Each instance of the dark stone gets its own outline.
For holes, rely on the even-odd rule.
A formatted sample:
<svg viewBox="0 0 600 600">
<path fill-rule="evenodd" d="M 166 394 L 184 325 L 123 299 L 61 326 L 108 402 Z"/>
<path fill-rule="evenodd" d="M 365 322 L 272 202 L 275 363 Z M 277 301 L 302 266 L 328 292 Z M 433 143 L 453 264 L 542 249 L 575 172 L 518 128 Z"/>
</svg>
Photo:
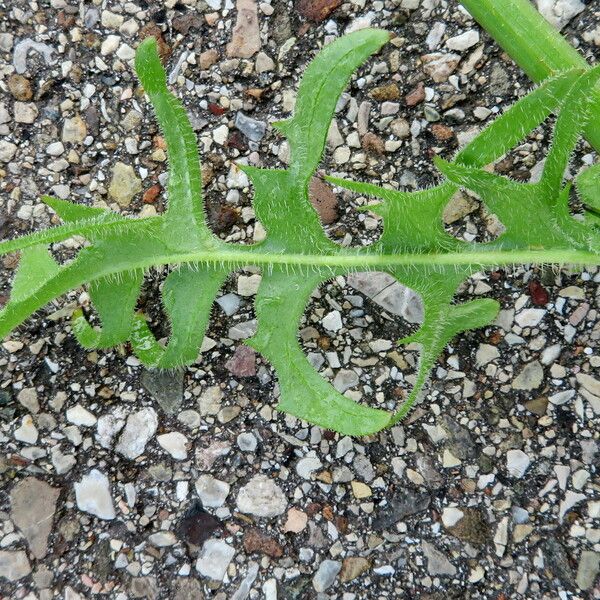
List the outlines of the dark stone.
<svg viewBox="0 0 600 600">
<path fill-rule="evenodd" d="M 449 435 L 449 440 L 447 444 L 453 455 L 462 460 L 474 459 L 478 454 L 476 446 L 469 431 L 465 428 L 459 425 L 447 416 L 442 419 L 442 425 Z"/>
<path fill-rule="evenodd" d="M 111 548 L 108 540 L 102 540 L 97 545 L 93 565 L 94 577 L 103 583 L 106 583 L 112 571 Z"/>
<path fill-rule="evenodd" d="M 284 584 L 280 587 L 278 585 L 278 600 L 307 600 L 313 597 L 310 593 L 311 587 L 311 580 L 309 576 L 301 576 L 288 583 Z"/>
<path fill-rule="evenodd" d="M 425 511 L 430 506 L 431 498 L 428 494 L 408 490 L 401 493 L 394 498 L 390 500 L 389 504 L 379 508 L 377 512 L 377 516 L 373 519 L 373 529 L 377 531 L 386 529 L 394 525 L 399 521 L 409 516 Z"/>
<path fill-rule="evenodd" d="M 342 4 L 342 0 L 298 0 L 296 6 L 299 13 L 308 20 L 319 22 L 325 19 Z"/>
<path fill-rule="evenodd" d="M 221 523 L 217 518 L 204 510 L 200 502 L 195 502 L 190 508 L 176 527 L 175 532 L 180 539 L 192 545 L 199 546 L 212 536 L 215 531 L 221 528 Z"/>
<path fill-rule="evenodd" d="M 193 11 L 191 11 L 184 14 L 174 17 L 172 21 L 173 28 L 181 34 L 187 35 L 191 29 L 197 30 L 200 29 L 202 25 L 202 19 L 200 15 Z"/>
<path fill-rule="evenodd" d="M 575 576 L 572 568 L 570 564 L 568 556 L 563 546 L 553 537 L 551 532 L 548 532 L 546 538 L 541 544 L 541 549 L 545 559 L 547 568 L 555 578 L 557 578 L 565 585 L 573 586 L 575 581 Z"/>
<path fill-rule="evenodd" d="M 462 541 L 470 543 L 476 546 L 482 546 L 491 541 L 492 537 L 490 527 L 483 514 L 479 509 L 469 508 L 460 508 L 465 516 L 457 522 L 453 527 L 449 527 L 448 530 L 451 534 Z"/>
<path fill-rule="evenodd" d="M 141 382 L 144 387 L 157 402 L 164 412 L 169 415 L 176 414 L 183 401 L 183 378 L 184 374 L 182 370 L 173 371 L 163 370 L 145 370 L 141 376 Z"/>
</svg>

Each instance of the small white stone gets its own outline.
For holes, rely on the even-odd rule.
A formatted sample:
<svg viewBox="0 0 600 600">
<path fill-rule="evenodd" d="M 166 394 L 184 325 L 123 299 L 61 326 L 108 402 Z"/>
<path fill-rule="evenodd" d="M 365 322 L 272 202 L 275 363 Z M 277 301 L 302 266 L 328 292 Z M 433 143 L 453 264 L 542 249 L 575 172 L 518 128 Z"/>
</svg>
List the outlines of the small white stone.
<svg viewBox="0 0 600 600">
<path fill-rule="evenodd" d="M 91 427 L 95 425 L 97 421 L 96 416 L 79 404 L 71 408 L 67 409 L 66 413 L 66 417 L 69 422 L 75 425 L 80 426 Z"/>
<path fill-rule="evenodd" d="M 154 546 L 159 547 L 166 547 L 174 545 L 177 541 L 177 539 L 173 532 L 169 531 L 159 531 L 149 536 L 149 540 Z"/>
<path fill-rule="evenodd" d="M 34 103 L 14 102 L 14 117 L 15 121 L 20 123 L 29 124 L 33 123 L 36 119 L 38 115 L 38 111 L 37 107 Z"/>
<path fill-rule="evenodd" d="M 446 42 L 446 46 L 452 50 L 458 51 L 462 51 L 466 50 L 470 48 L 478 43 L 480 38 L 478 31 L 473 29 L 448 39 Z"/>
<path fill-rule="evenodd" d="M 159 445 L 169 453 L 175 460 L 187 460 L 187 450 L 186 446 L 188 442 L 186 436 L 178 432 L 172 432 L 160 435 L 157 438 Z"/>
<path fill-rule="evenodd" d="M 35 444 L 38 439 L 38 431 L 34 424 L 33 419 L 30 415 L 25 415 L 22 419 L 20 427 L 15 430 L 14 435 L 15 439 L 22 442 L 29 444 Z"/>
<path fill-rule="evenodd" d="M 101 55 L 105 56 L 111 54 L 115 52 L 119 46 L 121 40 L 120 36 L 116 35 L 109 35 L 103 42 L 101 46 L 100 51 Z"/>
<path fill-rule="evenodd" d="M 225 125 L 221 125 L 213 131 L 213 138 L 216 143 L 220 145 L 225 145 L 228 138 L 229 132 L 229 128 Z"/>
<path fill-rule="evenodd" d="M 256 450 L 258 442 L 255 436 L 250 432 L 244 432 L 238 435 L 237 440 L 238 447 L 244 452 L 253 452 Z"/>
<path fill-rule="evenodd" d="M 203 576 L 216 581 L 222 581 L 227 571 L 229 565 L 235 554 L 234 548 L 221 539 L 209 539 L 204 544 L 198 558 L 196 565 L 197 571 Z"/>
<path fill-rule="evenodd" d="M 304 457 L 298 461 L 296 467 L 296 471 L 299 476 L 304 479 L 310 479 L 313 472 L 318 470 L 322 468 L 322 463 L 319 458 L 315 457 Z"/>
<path fill-rule="evenodd" d="M 155 433 L 158 425 L 158 421 L 156 413 L 152 408 L 144 408 L 139 411 L 129 415 L 116 447 L 116 451 L 125 457 L 133 460 L 143 453 L 146 445 Z"/>
<path fill-rule="evenodd" d="M 343 325 L 340 312 L 337 309 L 328 313 L 321 321 L 322 325 L 329 331 L 336 332 L 342 329 Z"/>
<path fill-rule="evenodd" d="M 517 478 L 522 478 L 529 467 L 531 461 L 528 455 L 522 451 L 517 449 L 518 450 L 509 450 L 506 455 L 507 461 L 507 469 L 510 475 Z"/>
<path fill-rule="evenodd" d="M 287 500 L 281 488 L 271 479 L 263 474 L 257 474 L 249 482 L 240 489 L 237 499 L 237 506 L 239 511 L 246 514 L 252 514 L 259 517 L 271 518 L 279 515 L 283 513 L 287 506 Z"/>
<path fill-rule="evenodd" d="M 110 490 L 110 484 L 106 475 L 94 468 L 78 482 L 74 484 L 77 505 L 80 510 L 94 515 L 102 519 L 109 520 L 114 519 L 116 515 Z"/>
<path fill-rule="evenodd" d="M 195 484 L 196 490 L 203 506 L 215 508 L 221 507 L 225 502 L 230 490 L 230 486 L 227 482 L 216 479 L 211 475 L 206 474 L 199 477 Z"/>
<path fill-rule="evenodd" d="M 7 162 L 11 161 L 14 157 L 16 153 L 17 149 L 16 145 L 6 140 L 0 140 L 0 162 Z"/>
<path fill-rule="evenodd" d="M 457 523 L 464 517 L 464 513 L 459 509 L 455 507 L 444 507 L 442 515 L 442 522 L 446 528 L 453 527 Z"/>
<path fill-rule="evenodd" d="M 62 142 L 61 143 L 60 141 L 49 144 L 46 149 L 46 153 L 51 156 L 59 156 L 64 153 L 65 148 Z"/>
<path fill-rule="evenodd" d="M 527 327 L 532 327 L 537 326 L 545 315 L 547 310 L 541 309 L 529 308 L 523 310 L 516 316 L 515 320 L 518 325 L 522 328 Z"/>
<path fill-rule="evenodd" d="M 237 289 L 237 293 L 242 296 L 247 297 L 255 295 L 257 292 L 262 279 L 262 275 L 258 274 L 247 276 L 241 274 L 238 278 Z"/>
</svg>

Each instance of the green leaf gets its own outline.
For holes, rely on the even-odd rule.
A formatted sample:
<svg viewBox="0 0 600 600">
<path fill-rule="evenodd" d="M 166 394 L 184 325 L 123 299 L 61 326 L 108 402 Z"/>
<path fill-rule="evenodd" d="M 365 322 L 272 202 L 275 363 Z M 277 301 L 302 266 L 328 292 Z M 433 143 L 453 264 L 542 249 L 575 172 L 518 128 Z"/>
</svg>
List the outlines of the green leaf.
<svg viewBox="0 0 600 600">
<path fill-rule="evenodd" d="M 351 435 L 369 435 L 401 419 L 422 394 L 429 373 L 443 348 L 457 333 L 489 324 L 498 312 L 497 302 L 485 298 L 455 304 L 455 291 L 466 278 L 485 267 L 535 262 L 599 265 L 599 231 L 570 216 L 568 208 L 569 185 L 563 185 L 563 174 L 576 140 L 590 119 L 590 90 L 598 80 L 598 70 L 566 72 L 546 82 L 510 108 L 449 162 L 436 160 L 445 180 L 436 187 L 411 193 L 337 179 L 329 180 L 352 191 L 381 199 L 382 203 L 370 208 L 384 218 L 382 239 L 368 247 L 344 248 L 329 240 L 308 197 L 308 184 L 321 160 L 328 130 L 339 96 L 356 68 L 386 42 L 388 33 L 366 29 L 336 40 L 323 49 L 307 69 L 301 82 L 294 117 L 277 125 L 290 142 L 291 158 L 289 168 L 277 170 L 242 166 L 254 185 L 254 208 L 267 233 L 265 241 L 252 245 L 226 244 L 212 235 L 204 214 L 199 161 L 194 132 L 179 101 L 169 91 L 154 39 L 142 41 L 136 54 L 136 69 L 165 136 L 170 167 L 167 211 L 161 216 L 135 220 L 107 211 L 52 198 L 43 199 L 66 224 L 0 244 L 0 253 L 23 251 L 9 302 L 0 313 L 0 337 L 4 336 L 47 303 L 80 286 L 87 286 L 100 323 L 91 327 L 80 309 L 74 316 L 74 333 L 85 347 L 102 348 L 129 341 L 140 360 L 150 367 L 173 368 L 196 362 L 214 300 L 229 273 L 250 265 L 261 268 L 262 278 L 256 299 L 257 333 L 248 343 L 272 363 L 279 381 L 279 409 L 313 423 Z M 312 290 L 332 277 L 365 270 L 385 271 L 423 297 L 424 319 L 418 331 L 398 344 L 417 343 L 421 352 L 415 384 L 408 398 L 393 412 L 360 404 L 337 391 L 311 367 L 297 340 L 298 327 Z M 521 184 L 481 169 L 507 152 L 552 113 L 558 113 L 554 138 L 540 183 Z M 474 190 L 505 225 L 505 232 L 496 240 L 483 244 L 458 241 L 443 230 L 443 209 L 459 186 Z M 150 269 L 167 266 L 168 274 L 162 287 L 162 301 L 171 334 L 164 344 L 156 339 L 144 315 L 135 312 L 143 278 Z M 60 266 L 48 252 L 49 244 L 80 234 L 87 242 L 72 261 Z M 598 168 L 591 168 L 577 178 L 577 188 L 590 213 L 598 207 Z"/>
</svg>

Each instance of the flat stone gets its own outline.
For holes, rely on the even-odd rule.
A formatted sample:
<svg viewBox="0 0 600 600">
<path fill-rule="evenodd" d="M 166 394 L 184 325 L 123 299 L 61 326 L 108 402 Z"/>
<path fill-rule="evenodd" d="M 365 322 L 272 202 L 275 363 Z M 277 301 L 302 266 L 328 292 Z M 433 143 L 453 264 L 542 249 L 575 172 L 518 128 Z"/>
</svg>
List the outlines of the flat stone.
<svg viewBox="0 0 600 600">
<path fill-rule="evenodd" d="M 508 473 L 513 477 L 518 478 L 522 478 L 526 472 L 530 465 L 531 461 L 528 455 L 522 451 L 517 449 L 518 450 L 509 450 L 506 455 Z"/>
<path fill-rule="evenodd" d="M 593 395 L 600 397 L 600 380 L 593 377 L 585 373 L 577 373 L 576 378 L 577 382 L 585 389 Z"/>
<path fill-rule="evenodd" d="M 156 412 L 151 408 L 144 408 L 139 411 L 128 416 L 125 426 L 120 436 L 117 444 L 115 450 L 122 455 L 132 460 L 143 454 L 147 443 L 154 435 L 157 429 L 158 423 Z"/>
<path fill-rule="evenodd" d="M 515 378 L 512 383 L 512 388 L 519 390 L 526 390 L 526 391 L 539 388 L 542 383 L 544 375 L 543 367 L 538 360 L 528 363 Z"/>
<path fill-rule="evenodd" d="M 600 570 L 600 553 L 592 551 L 585 550 L 581 552 L 576 578 L 577 586 L 582 590 L 588 590 L 592 588 Z"/>
<path fill-rule="evenodd" d="M 10 514 L 13 522 L 21 531 L 27 542 L 30 550 L 35 558 L 40 559 L 47 555 L 48 547 L 48 539 L 52 529 L 53 519 L 60 490 L 51 486 L 47 483 L 32 477 L 27 477 L 15 485 L 11 491 L 10 498 L 11 510 Z"/>
<path fill-rule="evenodd" d="M 334 378 L 333 385 L 338 392 L 343 393 L 349 389 L 355 387 L 359 382 L 359 378 L 356 372 L 352 370 L 348 369 L 340 369 Z"/>
<path fill-rule="evenodd" d="M 150 576 L 144 576 L 140 577 L 132 577 L 129 588 L 129 592 L 133 598 L 142 598 L 148 600 L 158 600 L 159 592 L 158 583 L 156 577 Z"/>
<path fill-rule="evenodd" d="M 326 559 L 320 563 L 320 564 L 312 580 L 314 589 L 319 593 L 323 592 L 329 588 L 334 584 L 336 578 L 342 567 L 342 562 Z"/>
<path fill-rule="evenodd" d="M 168 433 L 157 436 L 157 441 L 161 447 L 169 453 L 176 460 L 187 460 L 187 448 L 188 440 L 185 435 L 179 432 L 170 432 Z"/>
<path fill-rule="evenodd" d="M 226 53 L 229 58 L 250 58 L 260 50 L 261 45 L 257 5 L 256 0 L 237 0 L 236 4 L 237 14 L 237 18 L 235 26 L 233 30 L 231 42 L 227 44 Z"/>
<path fill-rule="evenodd" d="M 235 554 L 234 548 L 221 539 L 209 539 L 204 544 L 196 563 L 196 570 L 203 576 L 216 581 L 222 581 L 227 571 L 229 565 Z"/>
<path fill-rule="evenodd" d="M 258 442 L 254 434 L 250 432 L 244 432 L 239 434 L 236 441 L 239 448 L 244 452 L 254 452 L 258 446 Z"/>
<path fill-rule="evenodd" d="M 340 573 L 340 583 L 346 583 L 355 580 L 370 569 L 371 563 L 369 559 L 362 557 L 354 556 L 345 558 L 342 563 L 342 567 Z"/>
<path fill-rule="evenodd" d="M 235 127 L 248 139 L 255 142 L 259 142 L 264 136 L 266 132 L 266 123 L 249 117 L 240 111 L 238 111 L 235 118 Z"/>
<path fill-rule="evenodd" d="M 460 52 L 460 51 L 464 51 L 479 43 L 480 36 L 478 30 L 472 29 L 456 36 L 450 38 L 446 41 L 446 45 L 449 49 Z"/>
<path fill-rule="evenodd" d="M 6 140 L 0 140 L 0 161 L 6 163 L 11 161 L 14 157 L 17 151 L 17 145 L 13 144 L 13 143 Z"/>
<path fill-rule="evenodd" d="M 456 575 L 457 571 L 456 567 L 451 563 L 445 554 L 440 551 L 427 541 L 423 540 L 421 546 L 423 553 L 427 560 L 427 567 L 429 575 L 452 576 Z"/>
<path fill-rule="evenodd" d="M 87 475 L 84 475 L 80 481 L 74 484 L 77 505 L 80 510 L 87 512 L 105 520 L 109 520 L 114 519 L 116 515 L 110 490 L 110 483 L 107 476 L 103 473 L 96 469 L 92 469 Z"/>
<path fill-rule="evenodd" d="M 31 573 L 31 567 L 25 551 L 10 551 L 0 550 L 0 578 L 4 578 L 11 582 L 17 581 L 25 577 Z"/>
<path fill-rule="evenodd" d="M 108 189 L 109 196 L 122 207 L 127 207 L 135 196 L 142 191 L 142 185 L 141 180 L 137 175 L 132 166 L 121 162 L 117 162 L 112 169 L 112 175 L 111 182 Z"/>
<path fill-rule="evenodd" d="M 585 5 L 579 0 L 537 0 L 538 11 L 553 25 L 560 31 L 576 16 L 585 9 Z"/>
<path fill-rule="evenodd" d="M 177 525 L 176 532 L 180 539 L 194 546 L 200 546 L 213 535 L 214 532 L 221 528 L 221 524 L 218 518 L 204 510 L 200 502 L 194 501 L 181 520 Z"/>
<path fill-rule="evenodd" d="M 211 475 L 206 474 L 201 476 L 196 480 L 195 487 L 199 497 L 204 507 L 218 508 L 224 504 L 230 491 L 230 486 L 227 482 L 216 479 Z"/>
<path fill-rule="evenodd" d="M 14 117 L 15 121 L 19 123 L 30 124 L 34 123 L 39 113 L 37 107 L 34 103 L 14 102 Z"/>
<path fill-rule="evenodd" d="M 499 350 L 495 346 L 488 344 L 480 344 L 476 353 L 476 362 L 478 367 L 481 367 L 498 358 L 499 358 L 500 354 Z"/>
<path fill-rule="evenodd" d="M 308 517 L 306 513 L 296 508 L 291 508 L 288 512 L 286 521 L 283 528 L 284 532 L 299 533 L 305 529 L 308 522 Z"/>
<path fill-rule="evenodd" d="M 379 509 L 376 516 L 373 521 L 373 528 L 375 531 L 387 529 L 405 518 L 427 510 L 431 502 L 431 498 L 429 494 L 416 492 L 417 491 L 407 490 L 400 493 L 390 500 L 388 504 Z"/>
<path fill-rule="evenodd" d="M 82 143 L 87 136 L 87 126 L 81 115 L 77 115 L 72 118 L 65 119 L 63 126 L 61 139 L 65 143 L 71 143 L 75 144 Z"/>
<path fill-rule="evenodd" d="M 143 372 L 140 379 L 143 386 L 156 401 L 165 413 L 169 415 L 173 415 L 177 412 L 183 401 L 183 380 L 184 372 L 181 370 L 173 371 L 161 369 L 151 369 Z"/>
<path fill-rule="evenodd" d="M 203 600 L 205 596 L 204 595 L 202 584 L 197 579 L 189 577 L 179 577 L 175 584 L 173 600 Z"/>
<path fill-rule="evenodd" d="M 215 385 L 209 387 L 203 391 L 198 401 L 199 410 L 201 416 L 217 415 L 221 407 L 221 403 L 223 399 L 223 392 L 220 387 Z"/>
<path fill-rule="evenodd" d="M 35 388 L 25 388 L 20 390 L 17 396 L 18 402 L 27 409 L 30 413 L 34 414 L 38 413 L 40 408 L 39 403 L 38 396 Z"/>
<path fill-rule="evenodd" d="M 296 465 L 296 471 L 299 476 L 304 479 L 311 479 L 313 472 L 318 470 L 322 468 L 322 464 L 321 460 L 317 457 L 312 457 L 308 456 L 300 459 Z"/>
<path fill-rule="evenodd" d="M 434 82 L 439 83 L 445 82 L 448 78 L 456 69 L 461 59 L 460 55 L 453 53 L 445 53 L 437 52 L 435 53 L 427 54 L 421 57 L 423 65 L 423 71 L 432 78 Z"/>
<path fill-rule="evenodd" d="M 343 325 L 340 312 L 337 310 L 335 310 L 330 312 L 321 319 L 321 323 L 325 329 L 330 330 L 328 331 L 336 332 L 342 329 Z"/>
<path fill-rule="evenodd" d="M 22 442 L 29 444 L 35 444 L 38 439 L 38 431 L 34 424 L 33 419 L 30 415 L 25 415 L 21 421 L 21 426 L 15 430 L 14 435 L 15 439 Z"/>
<path fill-rule="evenodd" d="M 237 506 L 239 511 L 246 514 L 252 514 L 259 517 L 271 518 L 280 515 L 286 510 L 287 504 L 287 500 L 282 490 L 274 481 L 263 474 L 257 474 L 249 482 L 240 489 L 237 499 Z"/>
<path fill-rule="evenodd" d="M 75 425 L 80 426 L 91 427 L 95 425 L 97 421 L 97 419 L 94 414 L 89 411 L 79 404 L 66 410 L 66 417 L 69 422 Z"/>
<path fill-rule="evenodd" d="M 254 349 L 248 346 L 245 345 L 237 347 L 232 357 L 224 364 L 231 374 L 237 377 L 253 377 L 256 373 L 256 353 Z"/>
</svg>

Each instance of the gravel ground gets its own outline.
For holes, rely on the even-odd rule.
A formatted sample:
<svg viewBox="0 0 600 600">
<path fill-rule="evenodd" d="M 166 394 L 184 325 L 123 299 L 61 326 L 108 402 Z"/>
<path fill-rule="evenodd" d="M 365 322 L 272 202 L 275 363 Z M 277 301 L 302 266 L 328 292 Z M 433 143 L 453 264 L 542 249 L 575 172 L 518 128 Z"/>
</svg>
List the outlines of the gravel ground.
<svg viewBox="0 0 600 600">
<path fill-rule="evenodd" d="M 530 598 L 600 598 L 600 482 L 599 269 L 576 271 L 521 267 L 475 275 L 460 292 L 464 298 L 483 295 L 499 299 L 503 309 L 495 325 L 457 337 L 436 364 L 427 396 L 402 425 L 365 439 L 342 437 L 275 412 L 277 384 L 270 366 L 241 342 L 254 329 L 252 300 L 259 274 L 248 270 L 231 278 L 221 293 L 199 363 L 182 373 L 147 373 L 125 348 L 87 353 L 74 342 L 66 317 L 89 297 L 80 291 L 42 311 L 0 346 L 0 598 L 229 599 Z M 451 156 L 457 147 L 531 87 L 526 78 L 456 3 L 437 0 L 270 0 L 191 0 L 137 1 L 16 0 L 0 2 L 0 239 L 56 222 L 38 198 L 44 193 L 148 216 L 162 210 L 166 168 L 164 144 L 132 70 L 133 49 L 145 35 L 159 35 L 172 85 L 189 110 L 202 150 L 208 213 L 214 230 L 225 239 L 250 242 L 265 235 L 251 208 L 251 190 L 234 160 L 279 167 L 286 161 L 287 147 L 268 124 L 291 111 L 299 76 L 316 49 L 339 34 L 369 25 L 390 29 L 397 36 L 357 74 L 341 101 L 322 168 L 330 173 L 412 189 L 435 182 L 431 155 Z M 300 336 L 314 366 L 357 401 L 397 403 L 410 387 L 416 355 L 393 344 L 419 323 L 420 299 L 384 277 L 337 278 L 319 289 L 307 309 Z M 331 236 L 345 244 L 367 244 L 381 231 L 377 217 L 354 210 L 367 200 L 331 189 L 317 179 L 312 197 Z M 546 15 L 593 61 L 600 45 L 600 14 L 596 1 L 539 0 Z M 468 240 L 494 236 L 497 224 L 474 197 L 457 197 L 445 216 L 449 231 Z M 497 171 L 525 181 L 538 175 L 550 129 L 543 126 L 495 166 Z M 140 304 L 160 328 L 156 273 L 146 284 Z M 16 257 L 6 256 L 0 266 L 0 305 L 6 302 Z M 583 143 L 572 165 L 573 174 L 596 157 Z M 57 258 L 67 259 L 78 246 L 76 241 L 53 248 Z"/>
</svg>

